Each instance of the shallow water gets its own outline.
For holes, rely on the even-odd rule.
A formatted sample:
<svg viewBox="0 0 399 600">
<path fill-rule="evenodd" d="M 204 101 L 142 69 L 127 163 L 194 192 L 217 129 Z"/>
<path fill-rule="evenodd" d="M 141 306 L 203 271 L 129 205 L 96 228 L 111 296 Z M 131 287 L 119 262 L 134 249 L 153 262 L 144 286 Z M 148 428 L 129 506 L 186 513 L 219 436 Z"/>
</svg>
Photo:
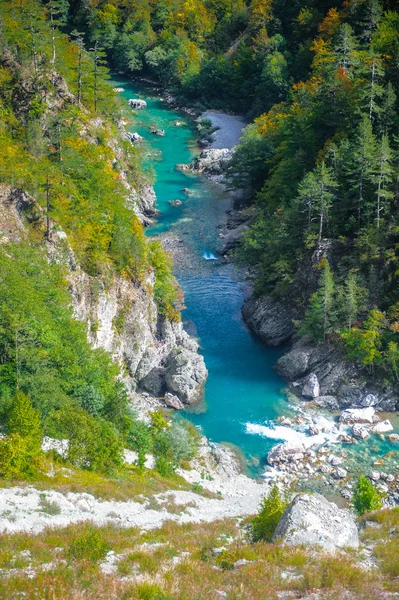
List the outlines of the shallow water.
<svg viewBox="0 0 399 600">
<path fill-rule="evenodd" d="M 220 244 L 217 227 L 226 217 L 225 212 L 231 203 L 222 187 L 202 177 L 174 170 L 176 164 L 190 162 L 199 151 L 195 141 L 195 130 L 193 120 L 183 114 L 170 109 L 151 88 L 119 79 L 113 84 L 126 90 L 120 95 L 126 99 L 137 97 L 147 100 L 147 109 L 133 113 L 130 131 L 137 131 L 144 139 L 143 144 L 146 151 L 146 166 L 155 172 L 155 190 L 160 214 L 155 224 L 146 230 L 149 235 L 162 234 L 181 241 L 181 249 L 175 261 L 175 274 L 185 294 L 184 324 L 187 330 L 198 337 L 209 373 L 204 396 L 204 402 L 184 415 L 201 428 L 206 436 L 213 441 L 233 444 L 241 450 L 251 474 L 260 475 L 266 454 L 275 444 L 288 438 L 303 441 L 305 433 L 278 427 L 271 430 L 268 422 L 283 414 L 294 414 L 297 407 L 290 405 L 281 390 L 285 383 L 272 368 L 282 351 L 267 347 L 249 332 L 241 317 L 241 307 L 244 299 L 251 293 L 240 272 L 231 265 L 225 265 L 218 260 L 216 251 Z M 396 450 L 399 445 L 371 435 L 368 440 L 353 446 L 336 445 L 333 450 L 337 454 L 344 453 L 346 463 L 351 463 L 354 473 L 370 470 L 375 459 L 385 455 L 385 471 L 393 471 L 398 463 Z M 165 137 L 154 136 L 148 129 L 152 126 L 165 130 Z M 178 199 L 182 201 L 182 206 L 171 206 L 169 202 Z M 398 431 L 398 421 L 389 416 Z M 190 193 L 186 195 L 182 188 L 187 188 Z"/>
</svg>

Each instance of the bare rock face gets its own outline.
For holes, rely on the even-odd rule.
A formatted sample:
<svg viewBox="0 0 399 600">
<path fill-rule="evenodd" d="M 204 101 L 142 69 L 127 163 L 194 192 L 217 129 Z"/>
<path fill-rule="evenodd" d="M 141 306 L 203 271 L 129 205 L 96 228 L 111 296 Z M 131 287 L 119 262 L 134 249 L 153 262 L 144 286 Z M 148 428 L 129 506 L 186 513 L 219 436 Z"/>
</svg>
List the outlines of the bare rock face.
<svg viewBox="0 0 399 600">
<path fill-rule="evenodd" d="M 185 348 L 174 348 L 168 357 L 165 375 L 165 380 L 167 389 L 175 394 L 186 404 L 193 404 L 198 401 L 207 376 L 207 372 L 204 361 L 202 356 Z"/>
<path fill-rule="evenodd" d="M 189 167 L 190 170 L 197 173 L 203 173 L 208 176 L 212 176 L 223 175 L 226 170 L 232 155 L 232 151 L 226 148 L 222 149 L 204 149 Z"/>
<path fill-rule="evenodd" d="M 289 305 L 285 305 L 268 296 L 258 298 L 249 298 L 244 304 L 242 311 L 243 317 L 248 326 L 267 344 L 273 346 L 277 346 L 289 340 L 292 336 L 294 332 L 293 320 L 295 316 L 294 310 Z"/>
<path fill-rule="evenodd" d="M 184 404 L 180 401 L 178 397 L 168 392 L 167 391 L 164 398 L 166 406 L 167 406 L 176 410 L 180 410 L 184 408 Z"/>
<path fill-rule="evenodd" d="M 151 290 L 155 282 L 151 274 L 143 286 L 138 286 L 133 282 L 117 277 L 105 288 L 101 281 L 95 280 L 77 268 L 70 273 L 70 287 L 75 317 L 87 323 L 88 339 L 94 347 L 101 347 L 111 353 L 115 361 L 125 368 L 128 374 L 126 382 L 131 389 L 145 390 L 154 396 L 162 396 L 168 391 L 178 396 L 179 400 L 186 403 L 192 403 L 200 399 L 207 373 L 203 357 L 198 352 L 198 343 L 186 333 L 180 321 L 172 322 L 159 314 Z"/>
<path fill-rule="evenodd" d="M 359 547 L 358 530 L 350 511 L 339 509 L 336 504 L 329 502 L 319 494 L 303 494 L 297 495 L 283 514 L 273 536 L 273 541 L 282 538 L 283 542 L 289 545 L 319 546 L 327 552 L 333 552 L 338 549 L 349 547 L 355 548 Z"/>
<path fill-rule="evenodd" d="M 317 377 L 315 373 L 311 373 L 306 380 L 302 389 L 302 395 L 304 398 L 308 398 L 312 399 L 317 398 L 320 394 L 320 386 Z"/>
</svg>

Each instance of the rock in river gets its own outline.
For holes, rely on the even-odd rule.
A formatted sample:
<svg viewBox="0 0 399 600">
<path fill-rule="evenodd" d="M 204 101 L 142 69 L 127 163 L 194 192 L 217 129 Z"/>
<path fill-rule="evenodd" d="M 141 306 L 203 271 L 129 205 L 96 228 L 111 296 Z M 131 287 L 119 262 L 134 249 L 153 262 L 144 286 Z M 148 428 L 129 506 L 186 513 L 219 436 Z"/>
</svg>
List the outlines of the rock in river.
<svg viewBox="0 0 399 600">
<path fill-rule="evenodd" d="M 184 348 L 175 348 L 169 355 L 165 373 L 165 379 L 167 388 L 171 393 L 175 394 L 186 404 L 192 404 L 199 400 L 202 387 L 206 381 L 207 373 L 203 357 L 196 353 Z"/>
<path fill-rule="evenodd" d="M 281 537 L 286 544 L 293 545 L 319 545 L 324 551 L 333 552 L 338 549 L 348 547 L 358 548 L 359 543 L 357 527 L 349 511 L 340 509 L 333 503 L 328 502 L 324 497 L 317 494 L 300 494 L 294 498 L 292 503 L 283 514 L 273 536 L 273 541 Z"/>
<path fill-rule="evenodd" d="M 358 438 L 363 439 L 367 438 L 369 436 L 369 432 L 366 427 L 362 426 L 360 423 L 356 423 L 351 427 L 351 432 L 353 436 Z"/>
<path fill-rule="evenodd" d="M 351 425 L 356 423 L 365 424 L 369 423 L 370 424 L 376 423 L 379 421 L 379 417 L 375 413 L 375 409 L 372 407 L 366 407 L 368 408 L 358 409 L 354 408 L 343 411 L 340 416 L 340 424 L 349 424 Z"/>
<path fill-rule="evenodd" d="M 184 409 L 184 405 L 183 404 L 178 397 L 168 392 L 167 391 L 164 398 L 166 406 L 167 406 L 176 410 L 180 410 Z"/>
<path fill-rule="evenodd" d="M 372 427 L 371 432 L 377 434 L 387 433 L 393 431 L 393 427 L 390 421 L 387 419 L 376 424 Z"/>
</svg>

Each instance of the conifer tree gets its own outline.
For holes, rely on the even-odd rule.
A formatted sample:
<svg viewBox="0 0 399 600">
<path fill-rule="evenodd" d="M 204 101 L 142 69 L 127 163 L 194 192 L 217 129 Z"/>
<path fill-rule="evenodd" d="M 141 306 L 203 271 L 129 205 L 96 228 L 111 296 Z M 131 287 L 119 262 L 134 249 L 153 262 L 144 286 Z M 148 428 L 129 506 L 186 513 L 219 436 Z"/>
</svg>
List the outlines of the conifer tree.
<svg viewBox="0 0 399 600">
<path fill-rule="evenodd" d="M 29 440 L 28 450 L 34 455 L 40 452 L 43 433 L 39 411 L 33 407 L 29 396 L 18 390 L 13 399 L 7 425 L 7 432 L 11 434 L 17 434 Z"/>
<path fill-rule="evenodd" d="M 298 199 L 301 204 L 305 205 L 308 215 L 308 225 L 310 226 L 314 212 L 318 215 L 319 226 L 318 229 L 318 245 L 320 245 L 324 226 L 328 218 L 329 211 L 331 207 L 332 203 L 335 198 L 335 191 L 338 185 L 334 177 L 332 169 L 326 166 L 324 161 L 311 172 L 307 174 L 299 186 L 299 195 Z"/>
<path fill-rule="evenodd" d="M 340 291 L 339 298 L 339 312 L 344 326 L 350 331 L 359 314 L 360 311 L 364 309 L 367 295 L 366 289 L 359 284 L 358 276 L 355 269 L 351 269 L 348 273 L 346 280 L 343 287 Z"/>
<path fill-rule="evenodd" d="M 269 542 L 271 541 L 274 532 L 287 505 L 287 504 L 281 497 L 281 495 L 277 485 L 274 485 L 268 496 L 263 499 L 260 507 L 259 514 L 252 520 L 252 535 L 253 541 L 263 540 Z"/>
<path fill-rule="evenodd" d="M 376 141 L 374 136 L 370 119 L 365 114 L 359 125 L 359 129 L 352 146 L 350 155 L 351 159 L 347 167 L 348 177 L 353 189 L 357 191 L 357 215 L 358 229 L 360 229 L 363 213 L 365 207 L 367 186 L 372 182 L 376 151 Z"/>
<path fill-rule="evenodd" d="M 333 275 L 328 261 L 323 258 L 322 265 L 323 270 L 320 280 L 319 289 L 311 297 L 304 321 L 300 329 L 300 333 L 307 335 L 313 340 L 319 342 L 325 340 L 328 334 L 333 332 L 334 326 L 336 320 L 335 301 L 334 293 L 335 291 Z"/>
<path fill-rule="evenodd" d="M 390 187 L 393 177 L 393 168 L 392 164 L 393 158 L 393 154 L 389 142 L 388 136 L 385 133 L 382 137 L 378 150 L 376 162 L 377 172 L 375 176 L 375 180 L 377 184 L 377 188 L 376 225 L 378 230 L 380 226 L 380 214 L 386 210 L 389 200 L 393 198 L 393 193 Z"/>
</svg>

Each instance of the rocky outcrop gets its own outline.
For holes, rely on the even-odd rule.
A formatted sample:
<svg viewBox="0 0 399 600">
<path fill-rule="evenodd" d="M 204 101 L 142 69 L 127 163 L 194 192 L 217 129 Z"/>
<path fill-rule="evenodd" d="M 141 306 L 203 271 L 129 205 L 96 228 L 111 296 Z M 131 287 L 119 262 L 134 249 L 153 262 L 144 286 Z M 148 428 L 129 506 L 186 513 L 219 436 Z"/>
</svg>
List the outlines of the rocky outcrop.
<svg viewBox="0 0 399 600">
<path fill-rule="evenodd" d="M 317 377 L 315 373 L 310 373 L 310 374 L 305 381 L 302 390 L 302 396 L 305 398 L 309 398 L 314 399 L 320 396 L 320 386 Z"/>
<path fill-rule="evenodd" d="M 176 410 L 182 410 L 184 407 L 183 403 L 180 401 L 178 397 L 168 392 L 165 395 L 164 400 L 167 407 L 172 408 Z"/>
<path fill-rule="evenodd" d="M 378 387 L 377 383 L 370 380 L 367 372 L 360 366 L 346 358 L 340 348 L 329 343 L 315 344 L 310 343 L 305 339 L 299 339 L 290 350 L 277 361 L 276 370 L 290 382 L 294 384 L 292 389 L 295 394 L 299 394 L 311 374 L 316 375 L 319 383 L 319 399 L 314 400 L 320 406 L 333 409 L 351 407 L 365 407 L 374 406 L 377 411 L 395 411 L 399 405 L 399 397 L 397 391 L 390 385 Z M 323 401 L 323 397 L 328 399 Z"/>
<path fill-rule="evenodd" d="M 158 313 L 152 294 L 154 278 L 150 275 L 143 286 L 116 276 L 106 288 L 102 281 L 90 277 L 79 269 L 71 272 L 70 285 L 75 317 L 87 323 L 88 337 L 93 346 L 105 348 L 128 374 L 127 383 L 131 389 L 137 388 L 147 391 L 155 396 L 162 396 L 168 391 L 178 396 L 180 401 L 189 404 L 199 400 L 207 375 L 203 357 L 197 353 L 199 344 L 184 331 L 181 321 L 171 322 Z"/>
<path fill-rule="evenodd" d="M 359 544 L 357 527 L 351 514 L 348 510 L 339 509 L 336 504 L 329 502 L 319 494 L 298 494 L 283 514 L 274 533 L 273 540 L 281 539 L 285 544 L 292 545 L 318 546 L 328 552 L 333 552 L 339 549 L 348 548 L 357 548 Z"/>
<path fill-rule="evenodd" d="M 243 317 L 247 324 L 253 331 L 257 333 L 262 340 L 269 345 L 276 346 L 288 341 L 292 336 L 294 332 L 293 320 L 296 315 L 295 310 L 289 305 L 285 305 L 269 296 L 258 298 L 250 297 L 244 304 L 242 309 Z"/>
<path fill-rule="evenodd" d="M 212 179 L 217 179 L 225 173 L 232 155 L 232 151 L 225 148 L 223 149 L 204 149 L 194 161 L 188 165 L 181 165 L 183 164 L 176 165 L 176 170 L 190 171 L 194 173 L 201 173 Z"/>
</svg>

